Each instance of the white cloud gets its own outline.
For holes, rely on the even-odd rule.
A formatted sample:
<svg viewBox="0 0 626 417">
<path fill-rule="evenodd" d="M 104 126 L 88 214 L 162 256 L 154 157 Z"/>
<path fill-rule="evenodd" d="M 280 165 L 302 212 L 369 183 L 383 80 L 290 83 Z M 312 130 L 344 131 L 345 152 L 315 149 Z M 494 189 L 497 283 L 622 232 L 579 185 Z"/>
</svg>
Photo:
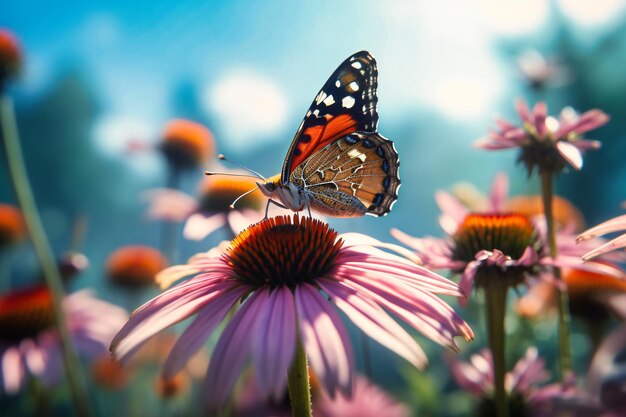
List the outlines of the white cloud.
<svg viewBox="0 0 626 417">
<path fill-rule="evenodd" d="M 626 3 L 624 0 L 559 0 L 558 3 L 561 9 L 566 16 L 573 21 L 579 24 L 589 26 L 603 25 L 607 23 L 614 22 L 624 18 L 624 10 Z"/>
<path fill-rule="evenodd" d="M 288 108 L 286 96 L 274 82 L 254 72 L 247 70 L 237 70 L 229 73 L 207 88 L 203 95 L 203 102 L 207 110 L 214 116 L 220 124 L 225 137 L 217 139 L 226 141 L 234 147 L 248 149 L 259 144 L 259 140 L 266 139 L 272 135 L 277 134 L 284 128 L 288 113 Z"/>
</svg>

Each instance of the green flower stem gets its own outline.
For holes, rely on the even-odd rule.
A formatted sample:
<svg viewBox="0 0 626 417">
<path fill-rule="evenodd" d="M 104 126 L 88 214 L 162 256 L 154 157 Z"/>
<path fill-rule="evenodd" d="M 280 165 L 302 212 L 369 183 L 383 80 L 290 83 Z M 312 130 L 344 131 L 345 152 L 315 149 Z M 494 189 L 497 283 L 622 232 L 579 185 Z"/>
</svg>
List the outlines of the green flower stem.
<svg viewBox="0 0 626 417">
<path fill-rule="evenodd" d="M 493 356 L 494 374 L 494 398 L 498 417 L 508 417 L 509 413 L 507 394 L 505 388 L 505 375 L 506 371 L 505 348 L 505 328 L 504 321 L 506 310 L 506 302 L 508 287 L 506 282 L 503 277 L 493 274 L 487 281 L 484 288 L 486 303 L 486 314 L 489 346 Z"/>
<path fill-rule="evenodd" d="M 558 327 L 560 368 L 561 380 L 565 377 L 571 369 L 572 364 L 570 342 L 570 320 L 568 294 L 566 289 L 557 288 L 559 297 L 558 302 Z M 553 199 L 554 195 L 553 188 L 553 177 L 551 172 L 541 172 L 542 196 L 547 227 L 547 232 L 550 257 L 556 258 L 558 254 L 558 249 L 556 243 L 556 236 L 555 223 L 553 211 Z M 559 268 L 553 267 L 554 276 L 557 281 L 561 281 L 561 272 Z"/>
<path fill-rule="evenodd" d="M 291 403 L 292 413 L 293 417 L 312 417 L 310 387 L 307 358 L 300 340 L 298 339 L 296 354 L 288 374 L 288 387 Z"/>
<path fill-rule="evenodd" d="M 47 285 L 52 293 L 55 321 L 60 337 L 66 374 L 68 379 L 77 413 L 81 416 L 91 416 L 92 414 L 85 383 L 77 356 L 70 341 L 69 333 L 65 319 L 62 304 L 64 293 L 62 281 L 56 262 L 42 225 L 24 164 L 12 102 L 11 98 L 4 93 L 0 98 L 0 126 L 5 149 L 8 169 L 17 198 L 25 219 L 35 251 L 40 262 Z"/>
</svg>

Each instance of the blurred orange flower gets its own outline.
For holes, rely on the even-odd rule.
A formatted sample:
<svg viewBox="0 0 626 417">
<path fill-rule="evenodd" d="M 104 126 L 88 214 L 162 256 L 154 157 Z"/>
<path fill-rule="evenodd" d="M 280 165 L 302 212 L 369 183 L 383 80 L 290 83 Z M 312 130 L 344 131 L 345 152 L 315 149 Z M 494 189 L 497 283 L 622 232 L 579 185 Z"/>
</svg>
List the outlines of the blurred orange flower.
<svg viewBox="0 0 626 417">
<path fill-rule="evenodd" d="M 7 79 L 14 77 L 19 73 L 22 60 L 22 55 L 19 43 L 15 36 L 8 30 L 0 28 L 0 86 Z"/>
<path fill-rule="evenodd" d="M 563 279 L 568 291 L 570 308 L 572 315 L 591 322 L 597 324 L 607 319 L 612 315 L 622 320 L 626 320 L 626 282 L 613 276 L 589 271 L 563 268 Z M 518 313 L 526 317 L 537 317 L 556 310 L 557 295 L 556 288 L 551 282 L 541 282 L 531 288 L 528 294 L 520 299 L 517 305 Z"/>
<path fill-rule="evenodd" d="M 0 204 L 0 249 L 23 241 L 27 235 L 27 231 L 24 218 L 20 210 L 12 205 L 4 204 Z"/>
<path fill-rule="evenodd" d="M 147 287 L 155 284 L 154 278 L 157 273 L 167 267 L 167 261 L 161 252 L 156 249 L 146 246 L 135 245 L 131 246 L 125 246 L 118 249 L 109 256 L 106 267 L 107 276 L 113 283 L 130 288 L 138 288 Z"/>
<path fill-rule="evenodd" d="M 205 127 L 200 124 L 191 121 L 180 119 L 176 119 L 167 124 L 164 130 L 160 148 L 168 161 L 174 168 L 179 169 L 195 168 L 201 166 L 212 157 L 215 151 L 215 145 L 212 133 Z"/>
</svg>

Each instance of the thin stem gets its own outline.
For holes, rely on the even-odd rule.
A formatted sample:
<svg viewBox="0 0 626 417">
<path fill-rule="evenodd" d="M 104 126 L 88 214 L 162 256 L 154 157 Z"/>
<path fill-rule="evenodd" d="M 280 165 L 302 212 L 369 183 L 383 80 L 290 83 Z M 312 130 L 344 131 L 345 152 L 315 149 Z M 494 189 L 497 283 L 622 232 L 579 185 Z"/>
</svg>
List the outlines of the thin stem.
<svg viewBox="0 0 626 417">
<path fill-rule="evenodd" d="M 569 305 L 567 289 L 564 285 L 557 285 L 558 296 L 558 326 L 560 369 L 561 379 L 565 378 L 571 369 L 572 364 L 570 342 L 570 324 Z M 541 174 L 542 196 L 546 221 L 550 257 L 555 258 L 558 256 L 558 250 L 556 242 L 556 236 L 555 223 L 553 211 L 553 177 L 551 172 L 543 171 Z M 561 277 L 561 272 L 559 268 L 553 266 L 553 273 L 556 281 L 562 284 Z"/>
<path fill-rule="evenodd" d="M 310 387 L 307 358 L 300 340 L 298 340 L 296 354 L 288 374 L 288 387 L 291 403 L 292 413 L 293 417 L 312 417 Z"/>
<path fill-rule="evenodd" d="M 83 417 L 92 415 L 85 384 L 78 359 L 71 343 L 62 305 L 64 293 L 62 281 L 55 259 L 48 241 L 39 216 L 30 184 L 24 164 L 12 102 L 8 95 L 1 95 L 0 100 L 0 122 L 9 172 L 16 195 L 27 225 L 35 251 L 40 262 L 47 285 L 52 293 L 55 318 L 55 323 L 59 333 L 61 342 L 65 369 L 78 415 Z"/>
<path fill-rule="evenodd" d="M 506 300 L 508 287 L 506 281 L 500 276 L 495 274 L 489 277 L 485 286 L 486 310 L 486 314 L 489 346 L 493 356 L 494 374 L 494 399 L 498 417 L 508 417 L 509 412 L 507 394 L 505 388 L 505 375 L 506 371 L 505 348 L 505 328 L 504 321 L 506 310 Z"/>
</svg>

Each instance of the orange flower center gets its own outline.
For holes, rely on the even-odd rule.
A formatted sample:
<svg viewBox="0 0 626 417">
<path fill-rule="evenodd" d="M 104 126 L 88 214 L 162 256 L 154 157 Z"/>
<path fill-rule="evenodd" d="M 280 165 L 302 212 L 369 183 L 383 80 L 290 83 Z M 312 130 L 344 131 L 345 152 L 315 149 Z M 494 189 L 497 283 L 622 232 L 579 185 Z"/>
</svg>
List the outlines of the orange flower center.
<svg viewBox="0 0 626 417">
<path fill-rule="evenodd" d="M 22 213 L 16 207 L 5 204 L 0 204 L 0 248 L 15 244 L 25 239 L 27 232 L 26 227 Z"/>
<path fill-rule="evenodd" d="M 14 76 L 18 73 L 21 62 L 21 51 L 17 40 L 10 31 L 0 29 L 0 83 L 7 77 Z"/>
<path fill-rule="evenodd" d="M 212 213 L 229 211 L 232 203 L 241 195 L 257 187 L 255 180 L 251 178 L 222 176 L 210 176 L 205 178 L 201 186 L 200 210 L 205 212 Z M 260 210 L 264 205 L 266 200 L 261 192 L 257 190 L 239 200 L 236 205 L 237 209 L 249 208 L 255 210 Z"/>
<path fill-rule="evenodd" d="M 563 278 L 567 286 L 571 311 L 574 315 L 597 322 L 609 318 L 609 303 L 603 302 L 603 295 L 617 294 L 626 292 L 626 282 L 612 276 L 591 272 L 573 269 L 569 269 L 564 273 Z"/>
<path fill-rule="evenodd" d="M 0 340 L 10 341 L 14 341 L 36 336 L 40 332 L 49 328 L 54 324 L 54 312 L 52 302 L 52 297 L 50 292 L 45 286 L 37 286 L 25 289 L 17 290 L 0 296 Z"/>
<path fill-rule="evenodd" d="M 311 283 L 331 270 L 343 243 L 342 239 L 337 239 L 338 234 L 326 224 L 318 220 L 294 215 L 292 219 L 290 216 L 282 216 L 266 219 L 248 228 L 234 238 L 224 257 L 233 270 L 236 279 L 247 285 L 257 288 L 262 287 L 276 288 L 282 286 L 294 287 L 303 282 Z"/>
<path fill-rule="evenodd" d="M 469 262 L 475 259 L 475 255 L 482 250 L 492 251 L 497 249 L 513 259 L 519 259 L 528 246 L 537 246 L 538 240 L 534 227 L 528 217 L 520 214 L 471 214 L 466 217 L 452 237 L 453 243 L 453 259 Z"/>
</svg>

